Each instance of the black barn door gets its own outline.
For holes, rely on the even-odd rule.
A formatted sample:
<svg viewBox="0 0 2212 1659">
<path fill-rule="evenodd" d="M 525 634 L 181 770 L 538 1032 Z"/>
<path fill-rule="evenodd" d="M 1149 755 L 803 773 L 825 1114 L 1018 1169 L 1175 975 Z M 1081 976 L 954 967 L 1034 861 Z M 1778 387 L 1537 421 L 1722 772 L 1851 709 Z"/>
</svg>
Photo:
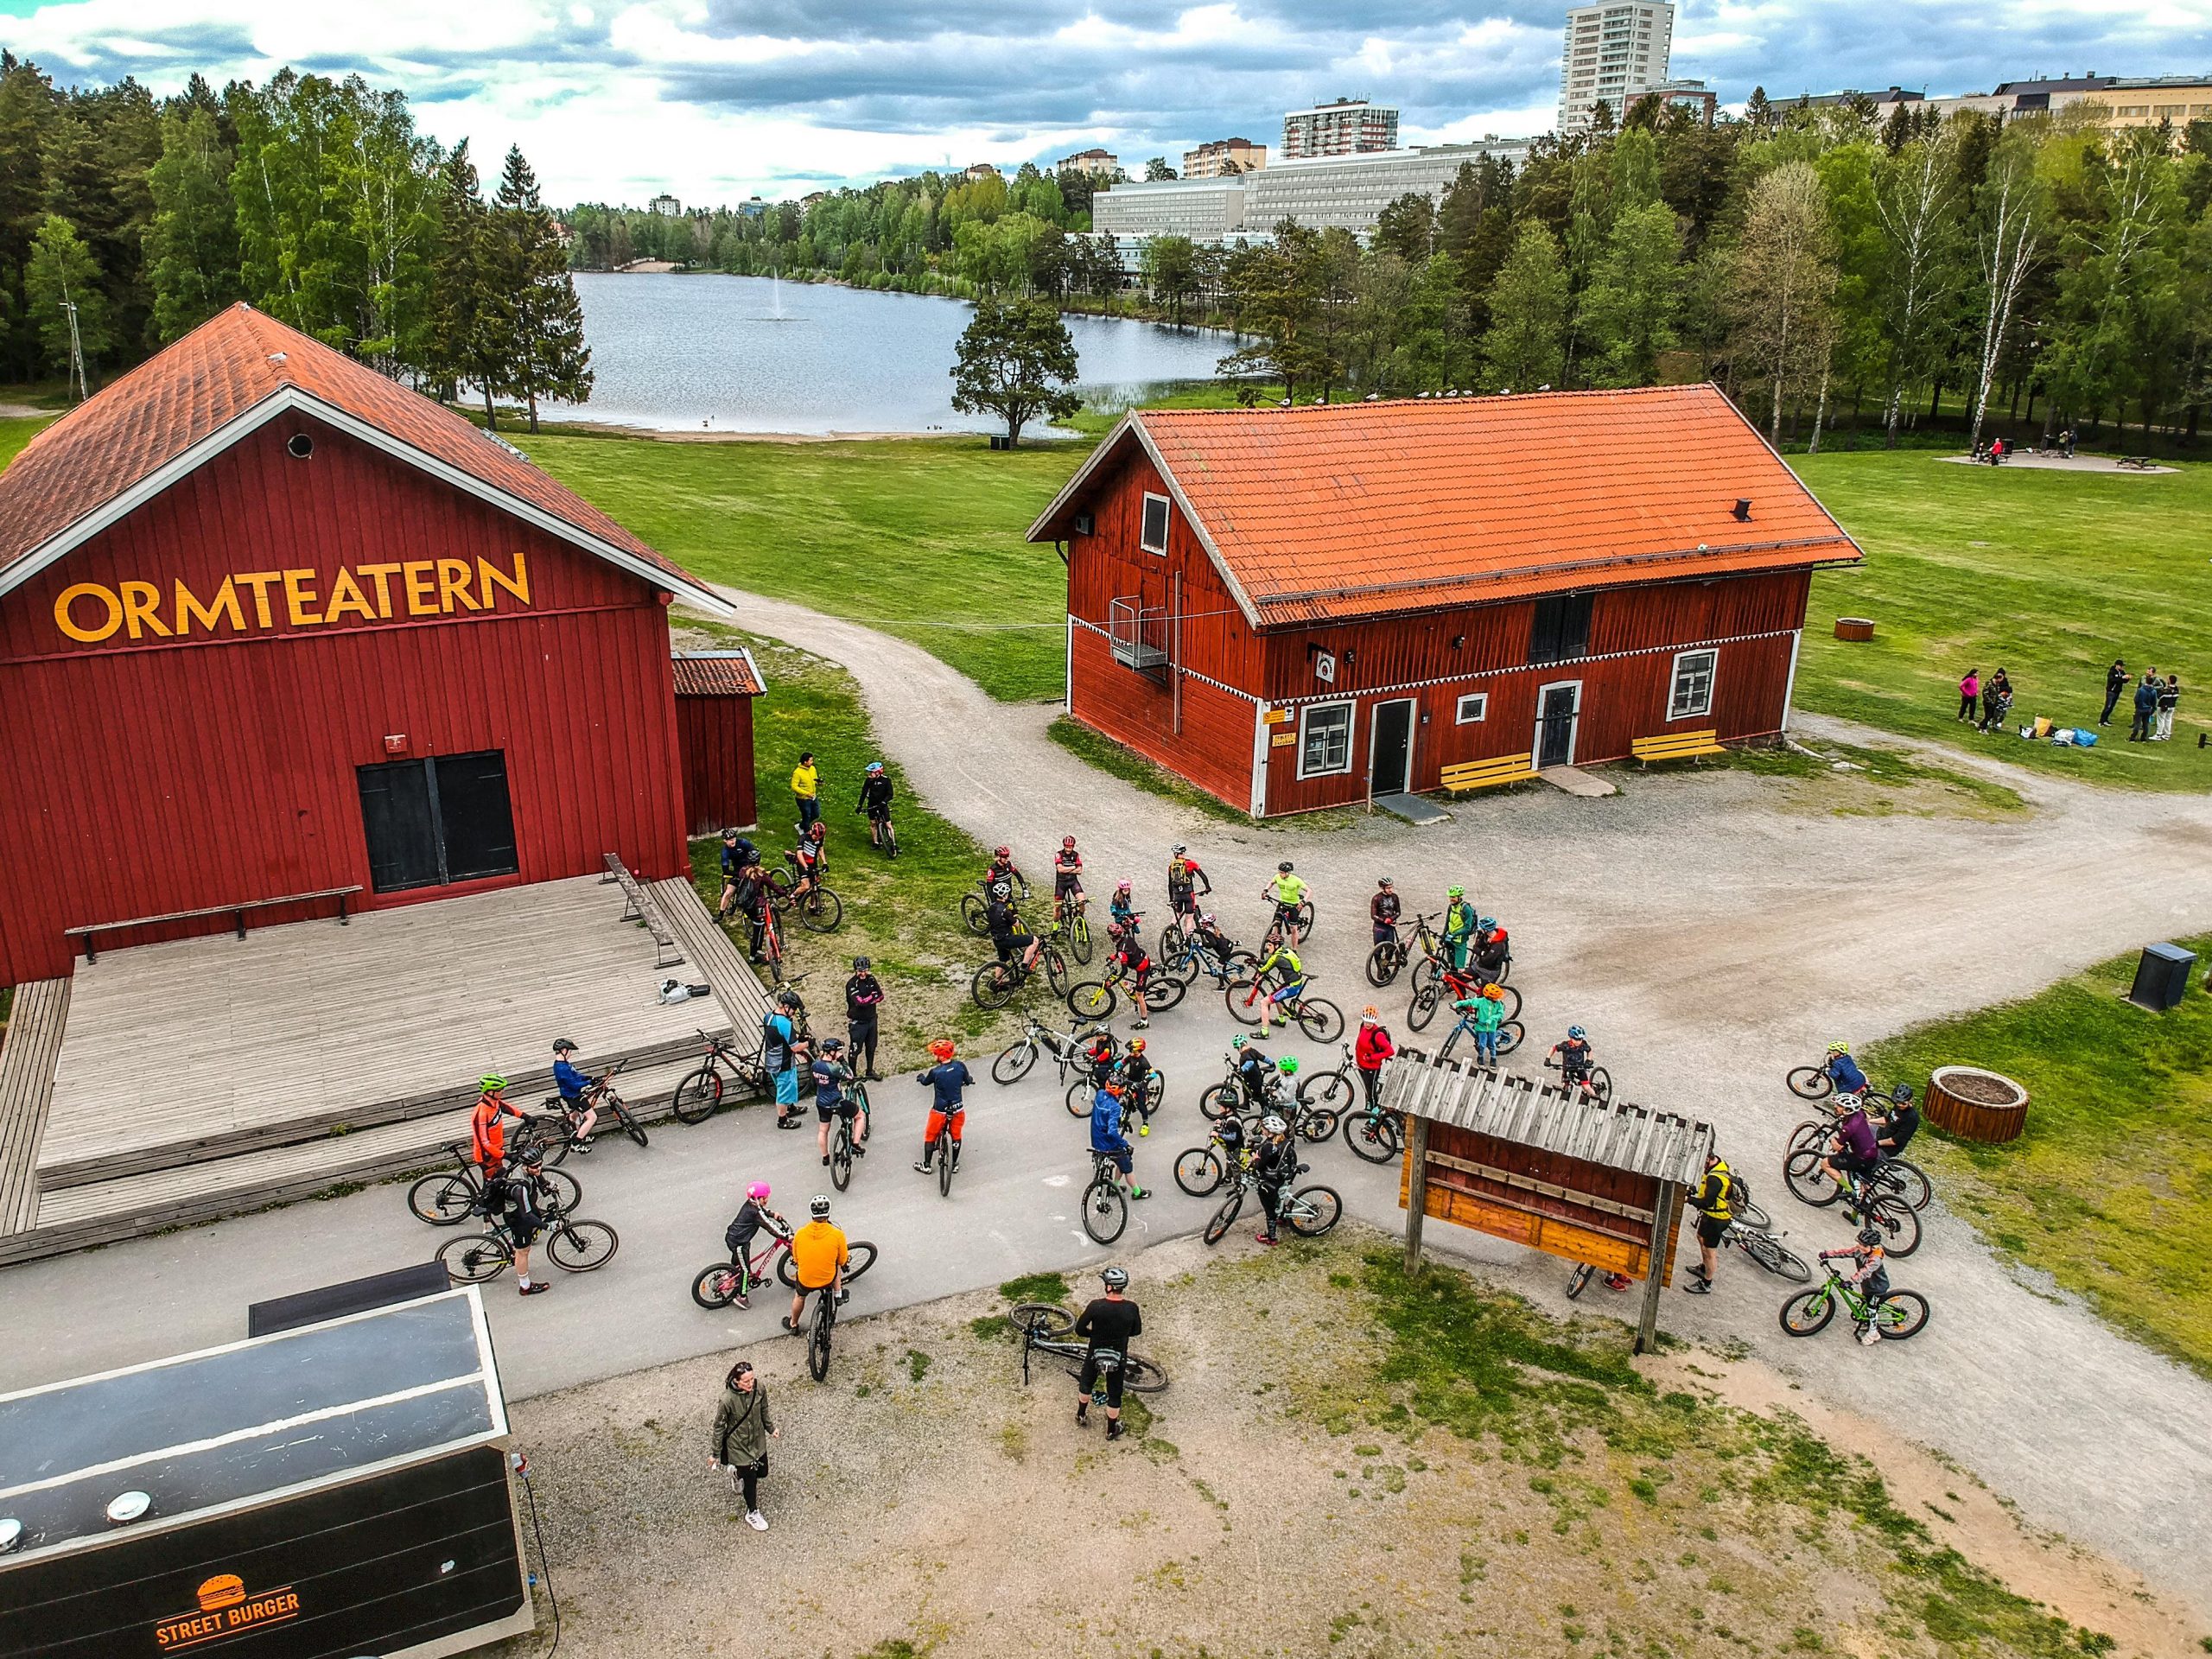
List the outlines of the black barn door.
<svg viewBox="0 0 2212 1659">
<path fill-rule="evenodd" d="M 359 767 L 358 778 L 372 891 L 385 893 L 516 873 L 518 864 L 503 752 L 491 751 Z"/>
</svg>

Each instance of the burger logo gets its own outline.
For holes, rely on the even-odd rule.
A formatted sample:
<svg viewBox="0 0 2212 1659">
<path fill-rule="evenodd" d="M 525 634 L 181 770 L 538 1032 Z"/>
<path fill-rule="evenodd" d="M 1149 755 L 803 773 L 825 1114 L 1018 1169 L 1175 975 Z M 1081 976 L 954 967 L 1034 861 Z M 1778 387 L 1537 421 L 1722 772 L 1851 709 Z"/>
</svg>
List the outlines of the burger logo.
<svg viewBox="0 0 2212 1659">
<path fill-rule="evenodd" d="M 157 1649 L 164 1653 L 181 1651 L 268 1624 L 288 1621 L 300 1616 L 300 1597 L 291 1586 L 249 1593 L 244 1580 L 238 1574 L 220 1573 L 204 1580 L 196 1589 L 196 1611 L 164 1618 L 156 1624 L 154 1633 Z"/>
<path fill-rule="evenodd" d="M 200 1607 L 203 1612 L 213 1612 L 242 1602 L 246 1599 L 243 1580 L 234 1574 L 220 1574 L 207 1580 L 200 1586 L 197 1594 Z"/>
</svg>

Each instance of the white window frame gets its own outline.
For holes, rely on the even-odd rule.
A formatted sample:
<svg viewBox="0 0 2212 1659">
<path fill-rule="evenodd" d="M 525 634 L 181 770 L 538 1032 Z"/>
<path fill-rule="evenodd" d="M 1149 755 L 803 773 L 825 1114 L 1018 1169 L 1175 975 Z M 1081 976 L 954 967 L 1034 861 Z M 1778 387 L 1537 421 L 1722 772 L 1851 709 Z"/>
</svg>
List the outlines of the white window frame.
<svg viewBox="0 0 2212 1659">
<path fill-rule="evenodd" d="M 1674 656 L 1669 687 L 1668 722 L 1707 718 L 1711 715 L 1718 675 L 1718 647 L 1704 646 L 1678 652 Z M 1709 658 L 1709 666 L 1706 669 L 1704 697 L 1700 705 L 1692 709 L 1677 710 L 1678 695 L 1687 662 L 1698 658 Z"/>
<path fill-rule="evenodd" d="M 1487 713 L 1487 692 L 1476 692 L 1459 695 L 1455 704 L 1455 725 L 1485 722 Z M 1474 704 L 1474 712 L 1468 713 L 1468 705 Z"/>
<path fill-rule="evenodd" d="M 1143 494 L 1141 511 L 1139 543 L 1141 550 L 1164 557 L 1167 551 L 1173 508 L 1170 498 L 1147 492 Z M 1146 538 L 1146 522 L 1149 519 L 1152 503 L 1160 503 L 1161 531 L 1159 544 L 1155 546 Z"/>
<path fill-rule="evenodd" d="M 1301 781 L 1313 778 L 1346 775 L 1353 770 L 1357 704 L 1355 699 L 1305 704 L 1300 708 L 1298 731 L 1296 777 Z M 1346 717 L 1344 730 L 1344 758 L 1342 765 L 1308 768 L 1307 760 L 1309 733 L 1314 715 L 1344 710 Z"/>
</svg>

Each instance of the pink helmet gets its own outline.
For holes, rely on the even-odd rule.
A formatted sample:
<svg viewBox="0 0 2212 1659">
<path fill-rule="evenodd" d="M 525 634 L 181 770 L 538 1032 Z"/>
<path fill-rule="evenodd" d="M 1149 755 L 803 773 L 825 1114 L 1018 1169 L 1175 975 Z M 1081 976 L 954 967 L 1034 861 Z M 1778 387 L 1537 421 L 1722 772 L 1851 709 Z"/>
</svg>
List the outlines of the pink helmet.
<svg viewBox="0 0 2212 1659">
<path fill-rule="evenodd" d="M 756 1181 L 750 1184 L 747 1189 L 748 1198 L 756 1202 L 764 1201 L 769 1198 L 771 1193 L 770 1184 L 763 1181 Z"/>
</svg>

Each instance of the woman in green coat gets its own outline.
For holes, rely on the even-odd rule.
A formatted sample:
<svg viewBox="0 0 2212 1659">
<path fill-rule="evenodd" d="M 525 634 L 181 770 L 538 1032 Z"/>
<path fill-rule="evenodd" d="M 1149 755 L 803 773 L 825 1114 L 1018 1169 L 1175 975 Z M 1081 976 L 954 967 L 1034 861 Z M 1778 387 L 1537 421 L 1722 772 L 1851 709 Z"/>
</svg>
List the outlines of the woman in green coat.
<svg viewBox="0 0 2212 1659">
<path fill-rule="evenodd" d="M 749 1362 L 739 1359 L 729 1371 L 710 1436 L 710 1467 L 730 1471 L 734 1483 L 741 1482 L 747 1524 L 758 1531 L 766 1531 L 768 1524 L 758 1504 L 758 1482 L 767 1471 L 767 1440 L 780 1436 L 773 1423 L 766 1388 Z"/>
</svg>

